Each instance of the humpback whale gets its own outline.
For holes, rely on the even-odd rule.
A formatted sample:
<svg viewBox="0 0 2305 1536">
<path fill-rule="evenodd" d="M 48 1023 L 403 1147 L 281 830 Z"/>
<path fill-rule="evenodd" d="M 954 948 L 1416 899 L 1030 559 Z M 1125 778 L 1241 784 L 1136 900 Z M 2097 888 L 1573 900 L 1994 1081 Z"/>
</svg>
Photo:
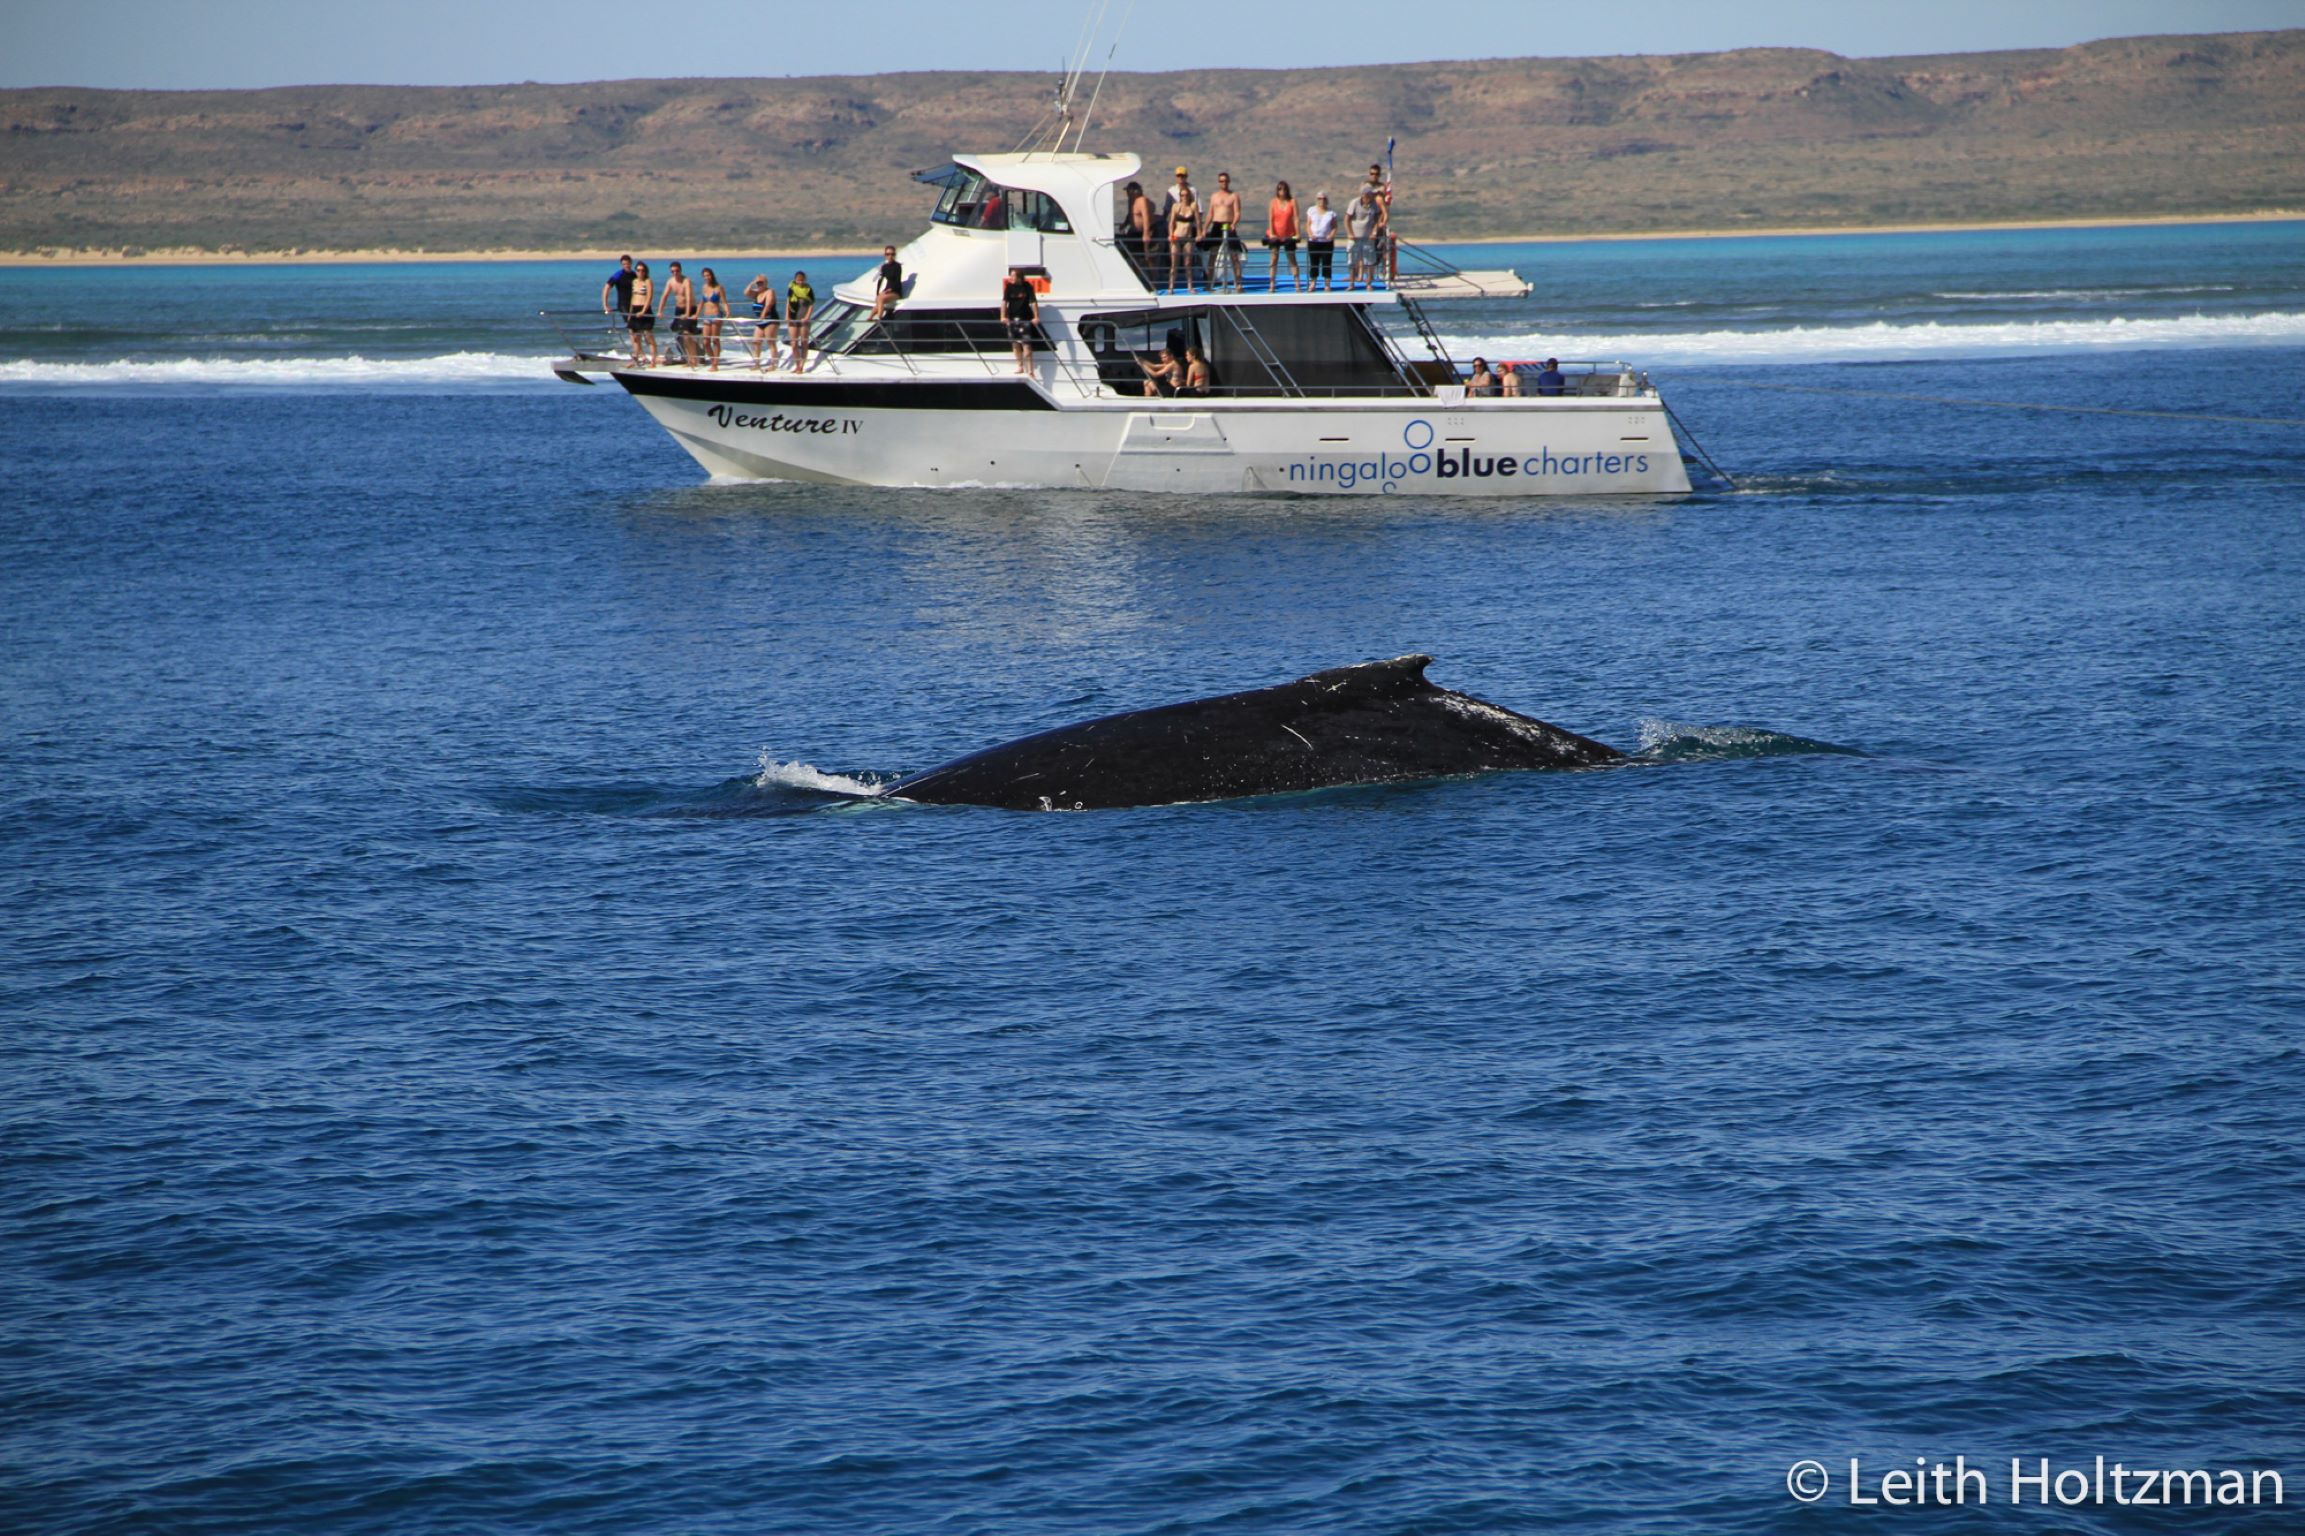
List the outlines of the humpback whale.
<svg viewBox="0 0 2305 1536">
<path fill-rule="evenodd" d="M 1319 672 L 1278 686 L 1103 717 L 1011 741 L 902 778 L 882 793 L 911 801 L 1024 809 L 1101 809 L 1197 802 L 1331 787 L 1515 770 L 1584 768 L 1625 761 L 1615 748 L 1470 696 L 1438 687 L 1423 676 L 1433 657 L 1414 654 Z"/>
</svg>

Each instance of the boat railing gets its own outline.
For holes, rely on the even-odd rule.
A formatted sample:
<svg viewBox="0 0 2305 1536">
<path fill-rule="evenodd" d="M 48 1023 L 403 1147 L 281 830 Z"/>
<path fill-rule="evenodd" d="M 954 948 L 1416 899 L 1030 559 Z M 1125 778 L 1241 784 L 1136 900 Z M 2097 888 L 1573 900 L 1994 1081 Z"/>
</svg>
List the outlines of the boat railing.
<svg viewBox="0 0 2305 1536">
<path fill-rule="evenodd" d="M 1373 273 L 1362 282 L 1350 283 L 1349 241 L 1338 241 L 1330 289 L 1306 287 L 1311 264 L 1301 248 L 1292 270 L 1287 253 L 1274 262 L 1260 241 L 1244 234 L 1227 250 L 1202 236 L 1187 248 L 1181 273 L 1170 260 L 1171 243 L 1160 239 L 1144 245 L 1123 236 L 1091 237 L 1093 243 L 1115 251 L 1149 292 L 1161 293 L 1173 287 L 1180 274 L 1190 291 L 1253 294 L 1309 293 L 1323 291 L 1414 292 L 1444 287 L 1448 279 L 1463 277 L 1462 269 L 1428 249 L 1405 241 L 1390 241 L 1376 252 Z M 1220 257 L 1226 265 L 1226 286 L 1216 287 Z"/>
<path fill-rule="evenodd" d="M 618 364 L 634 363 L 629 327 L 624 316 L 611 312 L 572 310 L 538 310 L 539 317 L 569 347 L 571 356 L 579 361 Z M 750 352 L 754 335 L 763 329 L 778 333 L 786 322 L 779 318 L 734 315 L 723 317 L 700 317 L 700 325 L 720 324 L 722 349 L 739 346 Z M 657 330 L 660 352 L 677 354 L 681 347 L 668 319 L 661 322 Z"/>
</svg>

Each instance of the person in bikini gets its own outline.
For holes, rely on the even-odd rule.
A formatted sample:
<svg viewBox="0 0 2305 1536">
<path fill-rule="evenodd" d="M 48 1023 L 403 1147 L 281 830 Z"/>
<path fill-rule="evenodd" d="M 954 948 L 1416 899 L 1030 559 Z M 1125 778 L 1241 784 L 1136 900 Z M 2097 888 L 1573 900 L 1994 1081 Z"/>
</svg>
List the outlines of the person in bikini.
<svg viewBox="0 0 2305 1536">
<path fill-rule="evenodd" d="M 668 308 L 672 313 L 671 330 L 680 354 L 691 367 L 698 365 L 697 340 L 699 331 L 696 297 L 693 284 L 684 275 L 681 263 L 676 261 L 669 264 L 669 278 L 658 306 L 660 316 Z"/>
<path fill-rule="evenodd" d="M 637 264 L 635 279 L 632 285 L 628 322 L 632 340 L 633 366 L 638 367 L 655 366 L 659 360 L 654 335 L 656 316 L 654 305 L 654 288 L 648 264 L 644 261 Z"/>
<path fill-rule="evenodd" d="M 809 343 L 809 333 L 816 298 L 804 271 L 796 271 L 786 293 L 787 344 L 791 355 L 790 370 L 796 373 L 804 371 Z"/>
<path fill-rule="evenodd" d="M 1146 398 L 1176 395 L 1183 386 L 1187 369 L 1172 345 L 1162 353 L 1157 362 L 1147 363 L 1139 355 L 1138 364 L 1146 376 L 1143 393 Z"/>
<path fill-rule="evenodd" d="M 775 370 L 778 360 L 776 330 L 779 318 L 774 287 L 765 274 L 757 274 L 746 287 L 745 294 L 753 305 L 753 332 L 751 344 L 753 367 L 757 370 L 762 367 L 764 350 L 766 368 Z"/>
<path fill-rule="evenodd" d="M 1194 341 L 1188 346 L 1184 382 L 1178 391 L 1179 395 L 1202 397 L 1208 396 L 1211 391 L 1212 374 L 1200 344 Z"/>
<path fill-rule="evenodd" d="M 1197 191 L 1189 181 L 1189 168 L 1181 165 L 1175 168 L 1175 181 L 1166 193 L 1156 226 L 1160 235 L 1168 241 L 1168 267 L 1165 279 L 1171 292 L 1175 291 L 1179 249 L 1180 206 L 1184 211 L 1180 219 L 1188 231 L 1183 249 L 1186 279 L 1189 290 L 1192 274 L 1193 242 L 1197 241 L 1202 210 Z"/>
<path fill-rule="evenodd" d="M 701 269 L 698 312 L 702 325 L 702 352 L 707 367 L 715 372 L 719 369 L 722 347 L 722 327 L 730 312 L 729 299 L 712 269 L 708 267 Z"/>
<path fill-rule="evenodd" d="M 1292 288 L 1301 286 L 1297 253 L 1302 222 L 1301 211 L 1286 180 L 1277 183 L 1274 194 L 1268 205 L 1268 223 L 1263 242 L 1268 254 L 1268 291 L 1277 291 L 1277 271 L 1281 255 L 1285 250 L 1292 277 Z"/>
<path fill-rule="evenodd" d="M 1219 173 L 1217 189 L 1208 203 L 1208 220 L 1203 242 L 1210 247 L 1209 269 L 1212 291 L 1229 286 L 1236 291 L 1240 288 L 1240 269 L 1243 246 L 1238 234 L 1242 208 L 1240 196 L 1232 188 L 1229 173 Z"/>
</svg>

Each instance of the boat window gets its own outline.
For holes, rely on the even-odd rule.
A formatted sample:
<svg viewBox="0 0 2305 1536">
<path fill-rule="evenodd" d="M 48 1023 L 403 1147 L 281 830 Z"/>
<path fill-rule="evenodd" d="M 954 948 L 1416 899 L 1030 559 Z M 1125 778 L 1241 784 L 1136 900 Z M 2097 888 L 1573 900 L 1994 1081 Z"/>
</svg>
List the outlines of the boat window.
<svg viewBox="0 0 2305 1536">
<path fill-rule="evenodd" d="M 1046 194 L 1003 187 L 974 172 L 955 165 L 943 172 L 922 175 L 918 179 L 944 188 L 932 216 L 932 222 L 965 228 L 996 230 L 1015 228 L 1051 233 L 1072 233 L 1069 221 L 1057 200 Z"/>
<path fill-rule="evenodd" d="M 1070 234 L 1072 229 L 1062 207 L 1054 197 L 1041 192 L 1023 191 L 1012 194 L 1011 227 L 1056 234 Z"/>
<path fill-rule="evenodd" d="M 987 182 L 978 174 L 954 166 L 953 172 L 944 182 L 944 190 L 932 215 L 932 222 L 965 227 L 981 227 Z"/>
<path fill-rule="evenodd" d="M 1219 395 L 1369 395 L 1413 392 L 1358 305 L 1255 307 L 1206 306 L 1099 313 L 1083 316 L 1078 329 L 1106 384 L 1125 389 L 1141 378 L 1135 360 L 1151 360 L 1168 347 L 1200 343 L 1211 368 L 1213 392 Z"/>
<path fill-rule="evenodd" d="M 869 308 L 843 301 L 837 301 L 819 310 L 811 329 L 811 349 L 823 355 L 839 354 L 849 348 L 869 323 Z"/>
</svg>

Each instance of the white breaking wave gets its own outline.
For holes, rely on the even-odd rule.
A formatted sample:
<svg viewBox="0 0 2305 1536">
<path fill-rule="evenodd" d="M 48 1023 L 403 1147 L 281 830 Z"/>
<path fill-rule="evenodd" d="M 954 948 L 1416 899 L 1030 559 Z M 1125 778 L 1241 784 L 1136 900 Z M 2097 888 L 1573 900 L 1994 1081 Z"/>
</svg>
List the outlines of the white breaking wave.
<svg viewBox="0 0 2305 1536">
<path fill-rule="evenodd" d="M 867 779 L 824 772 L 807 763 L 778 761 L 767 748 L 760 753 L 755 787 L 763 789 L 776 788 L 798 789 L 863 798 L 879 797 L 883 792 L 882 786 Z"/>
<path fill-rule="evenodd" d="M 550 357 L 482 352 L 459 352 L 425 358 L 198 358 L 88 362 L 0 360 L 0 385 L 32 385 L 44 387 L 159 386 L 230 386 L 272 388 L 487 388 L 559 385 L 550 370 Z"/>
<path fill-rule="evenodd" d="M 1732 362 L 1782 364 L 2162 348 L 2305 344 L 2305 313 L 2271 312 L 2248 315 L 2206 315 L 2144 319 L 2076 319 L 1968 324 L 1878 322 L 1852 326 L 1603 334 L 1534 332 L 1443 337 L 1455 356 L 1518 360 L 1551 356 L 1584 360 L 1626 359 L 1641 367 Z"/>
</svg>

